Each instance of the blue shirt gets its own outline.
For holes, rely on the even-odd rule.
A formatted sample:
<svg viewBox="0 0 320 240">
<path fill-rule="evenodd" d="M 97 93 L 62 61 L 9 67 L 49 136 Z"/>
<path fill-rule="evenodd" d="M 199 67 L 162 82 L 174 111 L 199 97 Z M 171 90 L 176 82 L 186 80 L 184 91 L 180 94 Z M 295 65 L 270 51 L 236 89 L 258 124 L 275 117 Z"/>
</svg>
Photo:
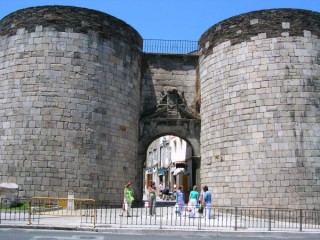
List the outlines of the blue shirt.
<svg viewBox="0 0 320 240">
<path fill-rule="evenodd" d="M 182 191 L 178 190 L 176 193 L 176 201 L 177 203 L 181 203 L 184 202 L 184 195 Z"/>
<path fill-rule="evenodd" d="M 207 191 L 203 193 L 203 197 L 204 201 L 206 204 L 211 203 L 211 193 L 208 191 Z"/>
<path fill-rule="evenodd" d="M 190 192 L 190 199 L 196 199 L 197 200 L 199 193 L 198 192 L 193 190 L 193 191 Z"/>
</svg>

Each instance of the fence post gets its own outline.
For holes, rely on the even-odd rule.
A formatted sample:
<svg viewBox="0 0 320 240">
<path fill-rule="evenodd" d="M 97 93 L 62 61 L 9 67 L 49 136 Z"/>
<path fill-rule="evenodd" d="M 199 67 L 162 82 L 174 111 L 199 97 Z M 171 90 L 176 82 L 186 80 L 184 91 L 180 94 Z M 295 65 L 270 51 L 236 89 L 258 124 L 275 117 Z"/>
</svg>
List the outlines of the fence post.
<svg viewBox="0 0 320 240">
<path fill-rule="evenodd" d="M 202 214 L 198 213 L 199 214 L 198 221 L 198 230 L 201 230 L 201 222 L 202 220 L 201 215 Z M 201 206 L 200 204 L 199 209 L 200 211 Z"/>
<path fill-rule="evenodd" d="M 94 228 L 96 228 L 97 216 L 97 208 L 95 200 L 93 203 L 94 207 Z"/>
<path fill-rule="evenodd" d="M 269 220 L 268 225 L 268 231 L 271 231 L 271 208 L 268 209 L 268 213 L 269 217 L 268 215 Z"/>
<path fill-rule="evenodd" d="M 238 207 L 235 207 L 235 231 L 237 231 L 237 221 L 238 215 L 237 217 L 238 213 Z"/>
<path fill-rule="evenodd" d="M 303 210 L 301 209 L 299 210 L 300 214 L 300 227 L 299 231 L 302 232 L 302 228 L 303 224 L 302 226 L 303 222 L 303 217 L 302 213 L 303 215 Z"/>
<path fill-rule="evenodd" d="M 2 209 L 2 198 L 0 198 L 0 208 L 1 210 Z M 0 209 L 0 224 L 1 224 L 2 214 L 2 213 Z"/>
<path fill-rule="evenodd" d="M 38 201 L 38 224 L 40 224 L 40 217 L 42 209 L 41 210 L 41 205 L 45 206 L 45 202 L 44 204 L 43 201 L 42 202 L 39 198 Z"/>
<path fill-rule="evenodd" d="M 160 229 L 162 229 L 162 223 L 163 225 L 162 221 L 163 213 L 163 208 L 160 208 Z M 155 217 L 156 217 L 156 216 L 155 215 Z"/>
<path fill-rule="evenodd" d="M 32 219 L 32 199 L 30 199 L 29 204 L 28 214 L 29 212 L 28 220 L 30 226 L 32 224 L 31 220 L 32 222 L 31 217 Z"/>
<path fill-rule="evenodd" d="M 122 228 L 123 215 L 122 217 L 120 214 L 120 228 Z M 121 209 L 121 211 L 122 211 L 122 210 Z M 116 215 L 116 217 L 117 217 L 117 216 Z"/>
</svg>

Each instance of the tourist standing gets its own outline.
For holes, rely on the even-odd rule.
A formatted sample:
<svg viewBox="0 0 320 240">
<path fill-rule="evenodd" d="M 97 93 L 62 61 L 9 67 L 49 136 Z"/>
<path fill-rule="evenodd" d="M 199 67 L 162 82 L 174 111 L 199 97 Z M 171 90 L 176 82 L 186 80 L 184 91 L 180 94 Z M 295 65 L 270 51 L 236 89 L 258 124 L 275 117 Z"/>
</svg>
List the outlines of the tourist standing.
<svg viewBox="0 0 320 240">
<path fill-rule="evenodd" d="M 124 190 L 123 195 L 124 193 L 124 199 L 122 208 L 122 212 L 121 212 L 120 216 L 123 216 L 124 212 L 126 212 L 127 217 L 131 217 L 131 214 L 130 216 L 132 202 L 134 201 L 134 193 L 132 188 L 131 187 L 132 183 L 130 182 L 128 182 L 125 187 Z"/>
<path fill-rule="evenodd" d="M 209 191 L 207 186 L 205 185 L 203 188 L 203 204 L 205 211 L 205 217 L 209 219 L 210 219 L 211 213 L 211 192 Z"/>
<path fill-rule="evenodd" d="M 155 186 L 155 182 L 151 181 L 149 186 L 148 189 L 148 198 L 150 205 L 149 211 L 149 215 L 152 216 L 156 214 L 156 209 L 155 211 L 156 205 L 156 190 L 157 190 Z"/>
<path fill-rule="evenodd" d="M 184 200 L 184 196 L 183 187 L 181 184 L 176 192 L 176 203 L 177 207 L 175 208 L 177 208 L 176 212 L 180 217 L 182 213 L 183 212 L 185 203 Z"/>
<path fill-rule="evenodd" d="M 188 204 L 191 209 L 190 213 L 190 217 L 194 218 L 195 216 L 195 211 L 198 204 L 198 199 L 199 193 L 197 189 L 197 188 L 196 184 L 194 187 L 193 185 L 193 189 L 190 193 L 189 198 L 189 204 Z"/>
</svg>

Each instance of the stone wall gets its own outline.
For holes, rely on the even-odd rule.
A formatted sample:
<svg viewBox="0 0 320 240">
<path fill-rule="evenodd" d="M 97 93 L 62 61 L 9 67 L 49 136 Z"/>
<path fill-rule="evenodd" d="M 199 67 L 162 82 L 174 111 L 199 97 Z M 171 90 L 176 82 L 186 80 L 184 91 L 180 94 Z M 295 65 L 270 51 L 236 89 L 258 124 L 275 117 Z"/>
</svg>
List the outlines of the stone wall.
<svg viewBox="0 0 320 240">
<path fill-rule="evenodd" d="M 65 197 L 70 189 L 75 191 L 75 197 L 89 197 L 99 200 L 122 201 L 122 189 L 127 181 L 133 182 L 138 197 L 142 196 L 143 163 L 146 154 L 140 149 L 147 149 L 146 145 L 162 134 L 179 135 L 179 131 L 192 138 L 198 147 L 199 131 L 178 124 L 171 128 L 164 124 L 160 130 L 151 129 L 148 139 L 139 139 L 139 119 L 154 112 L 164 90 L 174 88 L 183 93 L 187 106 L 197 111 L 201 108 L 201 183 L 208 185 L 213 194 L 213 204 L 217 205 L 320 208 L 320 115 L 319 111 L 320 71 L 320 13 L 291 9 L 281 9 L 258 11 L 236 16 L 221 22 L 208 29 L 199 39 L 199 55 L 142 54 L 142 39 L 134 29 L 122 21 L 104 13 L 82 8 L 55 6 L 46 6 L 20 10 L 9 15 L 0 21 L 0 182 L 17 183 L 20 187 L 19 196 L 52 196 Z"/>
<path fill-rule="evenodd" d="M 192 55 L 186 55 L 144 54 L 143 57 L 142 83 L 141 100 L 141 110 L 142 114 L 147 114 L 154 111 L 160 98 L 160 93 L 169 87 L 174 87 L 180 92 L 184 92 L 184 96 L 187 103 L 190 108 L 195 109 L 195 100 L 196 96 L 195 85 L 197 71 L 196 71 L 198 63 L 198 56 Z"/>
<path fill-rule="evenodd" d="M 92 10 L 72 7 L 50 7 L 26 8 L 9 15 L 0 21 L 0 182 L 13 182 L 21 186 L 20 196 L 52 196 L 66 197 L 68 190 L 73 190 L 76 197 L 94 198 L 98 200 L 123 200 L 123 187 L 128 180 L 134 182 L 137 177 L 137 167 L 135 162 L 137 153 L 141 78 L 141 37 L 135 30 L 125 23 L 109 15 Z"/>
<path fill-rule="evenodd" d="M 200 52 L 199 66 L 201 85 L 201 117 L 202 121 L 201 138 L 202 161 L 201 166 L 201 179 L 203 184 L 207 184 L 213 193 L 213 205 L 286 207 L 319 209 L 320 203 L 320 113 L 319 109 L 320 73 L 320 14 L 308 11 L 287 9 L 279 9 L 254 12 L 237 16 L 212 26 L 199 40 Z"/>
</svg>

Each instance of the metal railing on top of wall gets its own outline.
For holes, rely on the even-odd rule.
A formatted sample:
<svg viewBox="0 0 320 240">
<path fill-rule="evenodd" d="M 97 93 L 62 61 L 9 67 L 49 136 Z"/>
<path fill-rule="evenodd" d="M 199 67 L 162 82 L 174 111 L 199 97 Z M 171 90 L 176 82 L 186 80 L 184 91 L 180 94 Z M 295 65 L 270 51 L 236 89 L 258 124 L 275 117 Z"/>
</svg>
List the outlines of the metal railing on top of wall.
<svg viewBox="0 0 320 240">
<path fill-rule="evenodd" d="M 152 53 L 173 54 L 197 54 L 198 48 L 197 41 L 179 40 L 171 40 L 151 39 L 143 39 L 143 52 L 148 53 Z"/>
</svg>

